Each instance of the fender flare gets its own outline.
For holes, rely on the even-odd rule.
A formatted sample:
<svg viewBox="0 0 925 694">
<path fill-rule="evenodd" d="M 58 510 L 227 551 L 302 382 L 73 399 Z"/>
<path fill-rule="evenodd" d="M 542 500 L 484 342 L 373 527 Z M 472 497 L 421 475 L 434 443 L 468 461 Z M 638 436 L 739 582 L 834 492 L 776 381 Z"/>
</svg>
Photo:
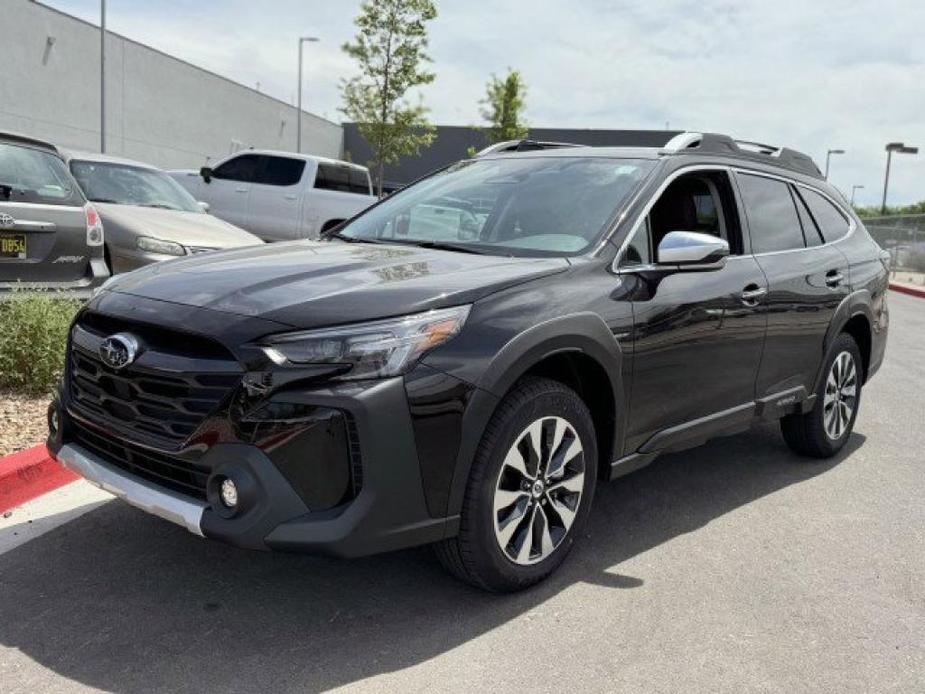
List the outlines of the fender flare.
<svg viewBox="0 0 925 694">
<path fill-rule="evenodd" d="M 471 400 L 463 416 L 462 435 L 449 495 L 447 514 L 452 517 L 460 513 L 472 463 L 484 431 L 502 398 L 518 379 L 543 360 L 553 355 L 565 353 L 581 353 L 597 361 L 608 375 L 615 408 L 613 450 L 616 456 L 622 449 L 623 433 L 625 429 L 624 385 L 622 375 L 623 353 L 616 339 L 599 314 L 584 312 L 554 318 L 523 331 L 504 345 L 495 356 L 477 383 Z M 609 467 L 610 461 L 599 461 L 599 465 Z"/>
<path fill-rule="evenodd" d="M 876 323 L 870 306 L 871 300 L 871 293 L 866 289 L 860 289 L 849 294 L 844 298 L 835 311 L 824 338 L 822 353 L 822 359 L 813 386 L 812 394 L 816 393 L 822 381 L 825 377 L 825 367 L 826 359 L 832 344 L 850 320 L 860 315 L 865 316 L 870 327 Z"/>
</svg>

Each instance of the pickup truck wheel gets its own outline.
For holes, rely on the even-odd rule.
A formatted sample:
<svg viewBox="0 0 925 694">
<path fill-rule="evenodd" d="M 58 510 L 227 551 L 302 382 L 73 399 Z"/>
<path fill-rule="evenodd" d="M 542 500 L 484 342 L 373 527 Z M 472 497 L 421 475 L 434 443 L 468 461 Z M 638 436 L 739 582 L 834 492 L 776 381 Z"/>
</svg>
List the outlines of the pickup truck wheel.
<svg viewBox="0 0 925 694">
<path fill-rule="evenodd" d="M 812 410 L 805 414 L 791 414 L 781 419 L 781 429 L 785 440 L 792 450 L 803 455 L 819 458 L 826 458 L 835 455 L 844 445 L 852 432 L 859 408 L 862 384 L 863 370 L 860 352 L 853 337 L 843 333 L 835 341 L 826 358 L 824 376 L 816 394 L 816 402 Z"/>
<path fill-rule="evenodd" d="M 593 421 L 585 404 L 576 393 L 557 381 L 530 377 L 520 382 L 502 401 L 484 433 L 474 461 L 463 505 L 459 535 L 438 545 L 437 554 L 444 566 L 460 579 L 484 589 L 501 592 L 520 590 L 547 578 L 563 562 L 588 517 L 597 474 L 597 452 Z"/>
</svg>

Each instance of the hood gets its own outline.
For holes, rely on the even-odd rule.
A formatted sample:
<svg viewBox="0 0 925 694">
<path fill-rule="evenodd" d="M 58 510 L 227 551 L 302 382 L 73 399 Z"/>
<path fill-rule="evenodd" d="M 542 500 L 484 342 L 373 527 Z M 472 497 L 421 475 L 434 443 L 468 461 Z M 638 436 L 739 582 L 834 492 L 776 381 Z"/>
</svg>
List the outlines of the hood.
<svg viewBox="0 0 925 694">
<path fill-rule="evenodd" d="M 142 235 L 179 243 L 185 246 L 213 248 L 230 248 L 264 243 L 258 237 L 206 213 L 168 210 L 157 208 L 107 203 L 93 203 L 100 214 L 104 225 L 104 232 L 119 233 L 135 236 Z"/>
<path fill-rule="evenodd" d="M 563 258 L 517 258 L 477 255 L 400 245 L 379 245 L 356 243 L 297 241 L 208 254 L 155 264 L 112 279 L 106 289 L 116 292 L 243 315 L 257 316 L 300 328 L 311 328 L 394 316 L 475 301 L 502 288 L 567 269 L 570 263 Z"/>
</svg>

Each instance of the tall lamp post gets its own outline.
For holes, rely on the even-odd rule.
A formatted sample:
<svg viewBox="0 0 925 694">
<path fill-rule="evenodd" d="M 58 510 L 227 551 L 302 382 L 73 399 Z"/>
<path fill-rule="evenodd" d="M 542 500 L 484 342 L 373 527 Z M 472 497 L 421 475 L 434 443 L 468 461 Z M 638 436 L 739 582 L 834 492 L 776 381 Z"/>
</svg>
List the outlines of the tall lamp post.
<svg viewBox="0 0 925 694">
<path fill-rule="evenodd" d="M 835 154 L 837 155 L 845 153 L 845 150 L 839 149 L 828 149 L 826 157 L 826 161 L 824 177 L 827 181 L 829 175 L 830 161 L 831 155 Z"/>
<path fill-rule="evenodd" d="M 855 200 L 855 194 L 857 190 L 863 189 L 866 187 L 863 185 L 853 185 L 851 190 L 850 203 L 853 207 Z"/>
<path fill-rule="evenodd" d="M 320 39 L 316 37 L 300 37 L 298 45 L 298 62 L 297 115 L 297 153 L 301 153 L 301 141 L 302 129 L 301 125 L 302 119 L 302 90 L 303 50 L 303 44 L 307 42 L 318 42 Z"/>
<path fill-rule="evenodd" d="M 106 32 L 106 0 L 100 0 L 101 24 L 101 49 L 100 72 L 100 135 L 101 139 L 100 148 L 101 153 L 105 153 L 106 149 L 105 130 L 105 54 Z"/>
<path fill-rule="evenodd" d="M 904 145 L 904 143 L 898 142 L 894 142 L 886 144 L 887 157 L 887 161 L 881 210 L 882 215 L 886 215 L 886 204 L 892 153 L 895 152 L 903 154 L 918 154 L 918 148 Z"/>
</svg>

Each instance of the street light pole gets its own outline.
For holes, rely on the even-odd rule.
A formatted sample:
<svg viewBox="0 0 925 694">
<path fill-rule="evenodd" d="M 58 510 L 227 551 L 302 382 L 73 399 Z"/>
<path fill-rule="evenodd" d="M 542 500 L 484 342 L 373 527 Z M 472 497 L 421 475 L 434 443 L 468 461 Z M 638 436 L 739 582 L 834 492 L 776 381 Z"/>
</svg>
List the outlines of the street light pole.
<svg viewBox="0 0 925 694">
<path fill-rule="evenodd" d="M 827 181 L 828 178 L 830 165 L 830 159 L 832 154 L 843 154 L 846 152 L 841 149 L 828 149 L 826 157 L 826 161 L 824 177 Z"/>
<path fill-rule="evenodd" d="M 298 45 L 298 67 L 297 110 L 297 153 L 301 153 L 302 127 L 302 85 L 303 81 L 302 77 L 303 63 L 303 44 L 306 42 L 316 42 L 320 40 L 316 37 L 300 37 Z"/>
<path fill-rule="evenodd" d="M 863 185 L 853 185 L 851 190 L 850 203 L 853 208 L 855 201 L 855 195 L 856 191 L 860 189 L 864 189 L 866 187 Z"/>
<path fill-rule="evenodd" d="M 105 54 L 106 32 L 106 0 L 100 0 L 101 23 L 100 28 L 101 41 L 100 80 L 100 138 L 101 136 L 100 149 L 101 153 L 105 153 L 106 149 L 105 128 L 106 117 L 105 110 Z"/>
<path fill-rule="evenodd" d="M 918 147 L 905 146 L 903 142 L 894 142 L 886 144 L 887 158 L 887 163 L 885 175 L 883 195 L 881 209 L 881 215 L 886 215 L 886 205 L 892 153 L 894 152 L 905 154 L 918 154 Z"/>
</svg>

